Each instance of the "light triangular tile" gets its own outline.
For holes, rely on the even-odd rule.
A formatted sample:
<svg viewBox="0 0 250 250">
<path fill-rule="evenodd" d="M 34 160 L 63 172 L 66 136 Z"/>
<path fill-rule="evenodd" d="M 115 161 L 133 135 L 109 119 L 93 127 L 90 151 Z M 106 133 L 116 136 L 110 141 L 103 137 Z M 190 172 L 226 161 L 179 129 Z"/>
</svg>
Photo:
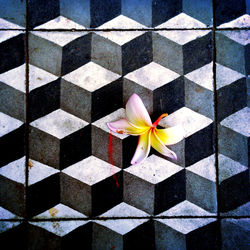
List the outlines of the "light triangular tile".
<svg viewBox="0 0 250 250">
<path fill-rule="evenodd" d="M 25 184 L 25 157 L 23 157 L 10 163 L 1 168 L 0 169 L 0 175 L 1 175 L 16 182 L 23 184 Z"/>
<path fill-rule="evenodd" d="M 207 216 L 216 215 L 207 211 L 192 203 L 186 200 L 182 202 L 158 215 L 156 216 Z"/>
<path fill-rule="evenodd" d="M 37 219 L 51 219 L 68 218 L 85 218 L 87 217 L 83 214 L 61 203 L 40 214 L 32 218 Z"/>
<path fill-rule="evenodd" d="M 236 71 L 224 66 L 220 64 L 216 63 L 216 78 L 217 90 L 230 84 L 244 77 L 244 75 Z"/>
<path fill-rule="evenodd" d="M 250 15 L 246 14 L 244 15 L 243 15 L 227 23 L 222 24 L 217 27 L 219 28 L 245 28 L 250 27 Z"/>
<path fill-rule="evenodd" d="M 85 27 L 79 24 L 78 24 L 71 20 L 67 18 L 62 16 L 58 16 L 58 17 L 45 23 L 40 25 L 34 28 L 36 29 L 33 30 L 40 29 L 85 29 Z"/>
<path fill-rule="evenodd" d="M 36 183 L 54 174 L 59 172 L 60 171 L 56 169 L 48 166 L 39 162 L 30 159 L 29 162 L 29 172 L 28 185 L 31 185 Z"/>
<path fill-rule="evenodd" d="M 160 25 L 155 28 L 206 28 L 207 26 L 203 23 L 192 17 L 191 17 L 184 13 L 180 13 L 180 14 L 172 18 Z"/>
<path fill-rule="evenodd" d="M 208 64 L 189 73 L 185 75 L 186 78 L 200 85 L 201 86 L 210 90 L 213 91 L 213 66 L 212 62 Z"/>
</svg>

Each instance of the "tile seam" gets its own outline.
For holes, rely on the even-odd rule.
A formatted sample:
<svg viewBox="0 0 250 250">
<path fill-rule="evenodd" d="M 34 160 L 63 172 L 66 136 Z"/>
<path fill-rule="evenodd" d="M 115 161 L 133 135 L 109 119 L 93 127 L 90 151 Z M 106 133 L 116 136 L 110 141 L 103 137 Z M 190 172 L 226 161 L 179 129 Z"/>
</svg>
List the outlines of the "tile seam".
<svg viewBox="0 0 250 250">
<path fill-rule="evenodd" d="M 220 196 L 219 191 L 220 193 L 219 184 L 219 173 L 218 152 L 218 123 L 217 114 L 218 110 L 217 99 L 216 84 L 217 86 L 216 79 L 216 29 L 216 13 L 215 8 L 216 4 L 216 0 L 212 0 L 213 9 L 213 27 L 212 34 L 213 38 L 212 42 L 213 42 L 212 50 L 213 56 L 212 54 L 213 62 L 213 90 L 214 94 L 213 98 L 214 110 L 214 140 L 215 158 L 216 178 L 216 192 L 217 208 L 218 232 L 218 247 L 220 250 L 222 246 L 221 229 L 220 207 Z"/>
</svg>

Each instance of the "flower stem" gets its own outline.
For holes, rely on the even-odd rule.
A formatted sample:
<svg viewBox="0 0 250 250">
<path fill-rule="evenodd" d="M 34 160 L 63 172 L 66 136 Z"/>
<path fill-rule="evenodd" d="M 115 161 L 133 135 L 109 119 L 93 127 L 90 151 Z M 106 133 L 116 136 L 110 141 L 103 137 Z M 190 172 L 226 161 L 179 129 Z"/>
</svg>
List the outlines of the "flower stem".
<svg viewBox="0 0 250 250">
<path fill-rule="evenodd" d="M 110 129 L 110 132 L 108 146 L 108 153 L 109 161 L 112 166 L 111 168 L 113 176 L 114 181 L 115 179 L 116 185 L 119 189 L 119 183 L 116 175 L 113 169 L 114 164 L 113 159 L 112 152 L 113 154 L 113 148 L 112 137 L 112 133 Z"/>
</svg>

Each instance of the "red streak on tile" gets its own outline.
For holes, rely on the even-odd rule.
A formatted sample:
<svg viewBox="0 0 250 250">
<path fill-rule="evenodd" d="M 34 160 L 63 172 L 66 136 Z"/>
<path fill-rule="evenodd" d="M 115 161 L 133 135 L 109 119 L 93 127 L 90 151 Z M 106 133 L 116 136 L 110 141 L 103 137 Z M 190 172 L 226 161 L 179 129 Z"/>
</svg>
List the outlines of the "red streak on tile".
<svg viewBox="0 0 250 250">
<path fill-rule="evenodd" d="M 113 159 L 112 153 L 113 155 L 113 149 L 112 136 L 112 132 L 110 131 L 109 139 L 108 148 L 108 153 L 109 161 L 112 166 L 111 171 L 112 169 L 113 179 L 115 180 L 116 184 L 116 185 L 119 189 L 119 185 L 118 180 L 113 168 L 114 164 Z"/>
</svg>

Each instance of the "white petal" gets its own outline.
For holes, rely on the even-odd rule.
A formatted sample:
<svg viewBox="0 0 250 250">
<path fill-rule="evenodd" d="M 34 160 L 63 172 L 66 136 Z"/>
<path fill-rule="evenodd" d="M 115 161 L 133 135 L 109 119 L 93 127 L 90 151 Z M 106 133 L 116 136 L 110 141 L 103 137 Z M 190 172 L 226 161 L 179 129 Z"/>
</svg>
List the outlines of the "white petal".
<svg viewBox="0 0 250 250">
<path fill-rule="evenodd" d="M 126 105 L 126 115 L 128 119 L 128 121 L 138 127 L 151 127 L 152 125 L 152 123 L 149 115 L 141 99 L 137 94 L 133 94 L 129 99 Z"/>
<path fill-rule="evenodd" d="M 151 134 L 151 143 L 152 147 L 160 153 L 172 159 L 177 160 L 177 157 L 175 153 L 166 147 L 162 141 L 160 140 L 156 134 L 155 128 Z"/>
<path fill-rule="evenodd" d="M 178 125 L 173 127 L 162 129 L 156 129 L 156 134 L 161 141 L 166 145 L 170 145 L 175 144 L 182 140 L 184 137 L 184 130 L 182 126 L 180 125 Z"/>
<path fill-rule="evenodd" d="M 150 151 L 150 144 L 151 130 L 149 130 L 149 131 L 141 135 L 140 135 L 137 148 L 136 147 L 136 151 L 131 161 L 131 164 L 137 164 L 143 161 L 148 155 Z"/>
<path fill-rule="evenodd" d="M 138 135 L 142 134 L 148 129 L 146 128 L 138 128 L 134 126 L 125 119 L 121 119 L 116 121 L 108 123 L 107 122 L 107 127 L 108 125 L 109 129 L 117 133 L 123 134 Z"/>
</svg>

